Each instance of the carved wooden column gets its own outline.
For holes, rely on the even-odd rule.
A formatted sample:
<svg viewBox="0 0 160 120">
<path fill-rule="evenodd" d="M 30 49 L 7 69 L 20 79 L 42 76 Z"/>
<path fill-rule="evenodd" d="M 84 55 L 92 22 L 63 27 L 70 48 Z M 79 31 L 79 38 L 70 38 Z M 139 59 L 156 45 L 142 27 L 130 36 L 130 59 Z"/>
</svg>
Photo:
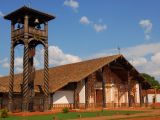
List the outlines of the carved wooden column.
<svg viewBox="0 0 160 120">
<path fill-rule="evenodd" d="M 28 87 L 29 75 L 28 66 L 29 54 L 28 47 L 28 43 L 26 42 L 24 46 L 24 56 L 23 71 L 23 83 L 22 87 L 23 101 L 22 110 L 24 111 L 28 111 Z"/>
<path fill-rule="evenodd" d="M 106 77 L 107 71 L 105 66 L 102 70 L 102 107 L 105 108 L 106 108 L 106 86 L 105 88 L 106 84 Z"/>
<path fill-rule="evenodd" d="M 89 79 L 87 77 L 85 80 L 85 108 L 87 109 L 89 106 Z"/>
<path fill-rule="evenodd" d="M 11 40 L 12 38 L 11 42 L 10 55 L 11 56 L 10 59 L 10 71 L 9 86 L 9 97 L 8 95 L 9 99 L 9 112 L 13 112 L 13 94 L 14 90 L 13 92 L 14 78 L 14 43 L 12 37 Z M 11 26 L 11 38 L 12 36 L 13 33 L 12 33 L 14 29 L 14 25 L 12 21 Z"/>
<path fill-rule="evenodd" d="M 143 100 L 142 95 L 142 85 L 139 81 L 139 89 L 140 101 L 140 107 L 142 107 L 142 98 Z"/>
<path fill-rule="evenodd" d="M 49 104 L 48 106 L 49 102 L 48 104 L 49 100 L 48 102 L 49 98 L 49 76 L 48 61 L 48 43 L 45 44 L 44 53 L 44 110 L 48 110 L 49 108 Z"/>
<path fill-rule="evenodd" d="M 79 98 L 78 89 L 78 85 L 77 84 L 79 83 L 75 83 L 74 86 L 74 109 L 77 109 L 78 107 L 79 99 L 78 96 Z"/>
<path fill-rule="evenodd" d="M 131 79 L 129 71 L 128 74 L 128 107 L 131 107 L 131 103 L 132 105 L 131 100 L 131 93 L 130 95 L 131 91 Z"/>
<path fill-rule="evenodd" d="M 28 16 L 25 16 L 24 21 L 24 50 L 23 65 L 23 79 L 22 92 L 23 100 L 22 107 L 22 111 L 28 111 L 28 101 L 29 103 L 28 98 L 29 100 L 28 91 L 29 93 L 28 89 L 29 75 L 29 53 L 28 38 Z"/>
</svg>

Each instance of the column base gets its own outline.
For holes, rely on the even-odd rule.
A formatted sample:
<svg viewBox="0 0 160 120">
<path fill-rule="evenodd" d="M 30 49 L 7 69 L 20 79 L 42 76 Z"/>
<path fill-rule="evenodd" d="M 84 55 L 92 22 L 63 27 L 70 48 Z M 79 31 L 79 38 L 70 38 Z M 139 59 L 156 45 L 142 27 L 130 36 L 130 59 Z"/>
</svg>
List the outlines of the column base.
<svg viewBox="0 0 160 120">
<path fill-rule="evenodd" d="M 22 112 L 28 112 L 28 103 L 27 102 L 23 102 L 22 105 Z"/>
<path fill-rule="evenodd" d="M 9 112 L 13 112 L 13 101 L 11 101 L 13 100 L 9 101 L 8 106 L 8 108 Z"/>
<path fill-rule="evenodd" d="M 49 109 L 49 98 L 47 96 L 44 101 L 44 111 L 48 111 Z"/>
<path fill-rule="evenodd" d="M 102 106 L 102 108 L 106 108 L 107 104 L 106 106 L 106 103 L 103 103 Z"/>
</svg>

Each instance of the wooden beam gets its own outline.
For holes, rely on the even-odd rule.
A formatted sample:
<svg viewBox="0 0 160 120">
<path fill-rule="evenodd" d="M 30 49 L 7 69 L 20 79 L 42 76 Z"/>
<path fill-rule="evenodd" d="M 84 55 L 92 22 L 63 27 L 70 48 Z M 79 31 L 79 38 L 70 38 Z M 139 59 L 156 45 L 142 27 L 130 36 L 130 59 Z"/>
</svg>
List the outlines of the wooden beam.
<svg viewBox="0 0 160 120">
<path fill-rule="evenodd" d="M 139 81 L 139 89 L 140 101 L 140 107 L 142 107 L 142 98 L 143 100 L 142 95 L 142 85 Z"/>
<path fill-rule="evenodd" d="M 85 108 L 86 110 L 89 106 L 89 81 L 88 76 L 85 80 Z"/>
<path fill-rule="evenodd" d="M 102 71 L 102 98 L 103 96 L 102 100 L 102 104 L 103 102 L 102 107 L 105 108 L 106 108 L 106 87 L 105 89 L 106 81 L 106 74 L 108 74 L 106 67 L 104 67 Z"/>
<path fill-rule="evenodd" d="M 131 93 L 130 95 L 131 87 L 131 82 L 130 73 L 128 71 L 128 105 L 130 108 L 132 104 L 131 101 Z"/>
<path fill-rule="evenodd" d="M 75 83 L 74 86 L 74 109 L 77 109 L 78 107 L 79 100 L 78 97 L 78 85 L 77 84 L 79 83 Z"/>
<path fill-rule="evenodd" d="M 148 94 L 147 89 L 145 89 L 146 99 L 146 107 L 148 107 Z"/>
</svg>

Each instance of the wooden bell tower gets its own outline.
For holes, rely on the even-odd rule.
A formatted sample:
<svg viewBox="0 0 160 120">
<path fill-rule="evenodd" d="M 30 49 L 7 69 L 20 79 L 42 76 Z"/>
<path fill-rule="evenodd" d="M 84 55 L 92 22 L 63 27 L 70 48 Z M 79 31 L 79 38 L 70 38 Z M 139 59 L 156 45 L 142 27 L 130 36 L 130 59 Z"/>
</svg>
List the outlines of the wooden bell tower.
<svg viewBox="0 0 160 120">
<path fill-rule="evenodd" d="M 5 16 L 4 18 L 11 21 L 11 46 L 10 50 L 11 54 L 10 59 L 10 69 L 9 90 L 9 111 L 12 112 L 13 110 L 14 90 L 13 92 L 14 82 L 14 49 L 17 45 L 21 44 L 24 45 L 23 66 L 23 82 L 21 87 L 22 89 L 22 111 L 28 111 L 33 109 L 34 89 L 34 79 L 35 73 L 34 62 L 35 48 L 38 44 L 42 44 L 44 47 L 44 82 L 43 86 L 44 98 L 44 110 L 48 110 L 49 108 L 49 102 L 48 104 L 49 96 L 49 84 L 48 79 L 49 81 L 48 64 L 48 21 L 49 21 L 55 18 L 54 16 L 32 9 L 28 7 L 25 6 Z"/>
</svg>

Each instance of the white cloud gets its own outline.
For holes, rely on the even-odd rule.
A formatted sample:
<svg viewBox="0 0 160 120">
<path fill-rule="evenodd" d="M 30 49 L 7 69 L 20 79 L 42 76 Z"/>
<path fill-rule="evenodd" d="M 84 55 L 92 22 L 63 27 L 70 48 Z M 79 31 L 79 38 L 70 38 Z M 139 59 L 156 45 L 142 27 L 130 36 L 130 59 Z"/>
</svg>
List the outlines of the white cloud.
<svg viewBox="0 0 160 120">
<path fill-rule="evenodd" d="M 22 73 L 23 71 L 23 57 L 15 57 L 14 66 L 15 64 L 15 73 Z"/>
<path fill-rule="evenodd" d="M 101 19 L 100 18 L 98 23 L 96 23 L 90 20 L 89 19 L 87 16 L 83 16 L 83 18 L 82 16 L 79 22 L 84 25 L 89 25 L 97 32 L 101 32 L 107 29 L 107 25 L 102 23 L 104 21 Z"/>
<path fill-rule="evenodd" d="M 34 59 L 34 63 L 35 67 L 38 67 L 39 69 L 40 64 L 40 60 L 39 62 L 38 57 L 35 57 Z"/>
<path fill-rule="evenodd" d="M 151 21 L 148 19 L 143 19 L 145 20 L 141 20 L 139 23 L 139 24 L 145 31 L 144 30 L 145 38 L 146 39 L 148 40 L 151 39 L 150 33 L 151 33 L 153 25 Z"/>
<path fill-rule="evenodd" d="M 20 66 L 24 65 L 23 64 L 23 57 L 16 57 L 15 60 L 15 67 Z"/>
<path fill-rule="evenodd" d="M 148 33 L 151 32 L 152 28 L 152 22 L 150 20 L 146 19 L 145 20 L 141 20 L 139 24 L 141 24 L 139 25 L 146 30 L 144 31 Z"/>
<path fill-rule="evenodd" d="M 49 66 L 55 66 L 53 67 L 66 64 L 73 63 L 81 61 L 81 59 L 77 56 L 69 54 L 64 53 L 58 46 L 49 46 L 48 50 L 49 52 Z M 44 50 L 42 47 L 39 51 L 41 52 L 37 52 L 35 58 L 34 65 L 35 63 L 36 68 L 43 68 L 44 62 Z"/>
<path fill-rule="evenodd" d="M 143 66 L 139 67 L 136 68 L 141 72 L 144 72 L 149 74 L 153 76 L 158 80 L 159 80 L 160 83 L 160 71 L 159 67 L 160 69 L 160 64 L 155 63 L 152 61 L 148 60 L 147 64 Z"/>
<path fill-rule="evenodd" d="M 148 55 L 154 54 L 158 52 L 159 52 L 160 48 L 160 43 L 153 43 L 149 44 L 143 44 L 132 47 L 124 48 L 123 47 L 121 51 L 128 56 L 132 56 L 133 58 L 133 56 L 142 57 Z"/>
<path fill-rule="evenodd" d="M 143 57 L 137 57 L 139 58 L 135 58 L 131 60 L 130 59 L 130 63 L 137 67 L 142 66 L 147 64 L 147 59 Z"/>
<path fill-rule="evenodd" d="M 1 10 L 0 12 L 0 17 L 3 17 L 4 15 Z"/>
<path fill-rule="evenodd" d="M 75 10 L 79 7 L 79 3 L 75 0 L 65 0 L 64 3 L 64 5 L 70 7 Z"/>
<path fill-rule="evenodd" d="M 93 26 L 96 31 L 97 32 L 101 32 L 107 29 L 107 25 L 103 24 L 94 24 L 94 26 Z"/>
<path fill-rule="evenodd" d="M 90 24 L 90 19 L 89 21 L 88 17 L 84 16 L 82 18 L 81 16 L 80 22 L 81 24 L 85 24 L 86 25 Z"/>
<path fill-rule="evenodd" d="M 1 60 L 0 61 L 1 64 L 8 61 L 8 58 L 5 58 Z"/>
<path fill-rule="evenodd" d="M 23 67 L 16 67 L 15 69 L 16 73 L 22 73 L 23 71 Z"/>
<path fill-rule="evenodd" d="M 77 56 L 76 56 L 69 54 L 64 53 L 58 46 L 49 46 L 49 64 L 52 66 L 56 66 L 65 64 L 78 62 L 82 60 Z"/>
<path fill-rule="evenodd" d="M 3 58 L 5 59 L 0 60 L 0 64 L 2 64 L 2 68 L 7 69 L 5 68 L 9 68 L 9 65 L 8 58 Z"/>
<path fill-rule="evenodd" d="M 4 62 L 2 65 L 3 68 L 9 68 L 9 63 L 8 62 Z"/>
<path fill-rule="evenodd" d="M 157 64 L 160 64 L 160 52 L 156 53 L 151 57 L 151 59 L 152 61 Z"/>
</svg>

